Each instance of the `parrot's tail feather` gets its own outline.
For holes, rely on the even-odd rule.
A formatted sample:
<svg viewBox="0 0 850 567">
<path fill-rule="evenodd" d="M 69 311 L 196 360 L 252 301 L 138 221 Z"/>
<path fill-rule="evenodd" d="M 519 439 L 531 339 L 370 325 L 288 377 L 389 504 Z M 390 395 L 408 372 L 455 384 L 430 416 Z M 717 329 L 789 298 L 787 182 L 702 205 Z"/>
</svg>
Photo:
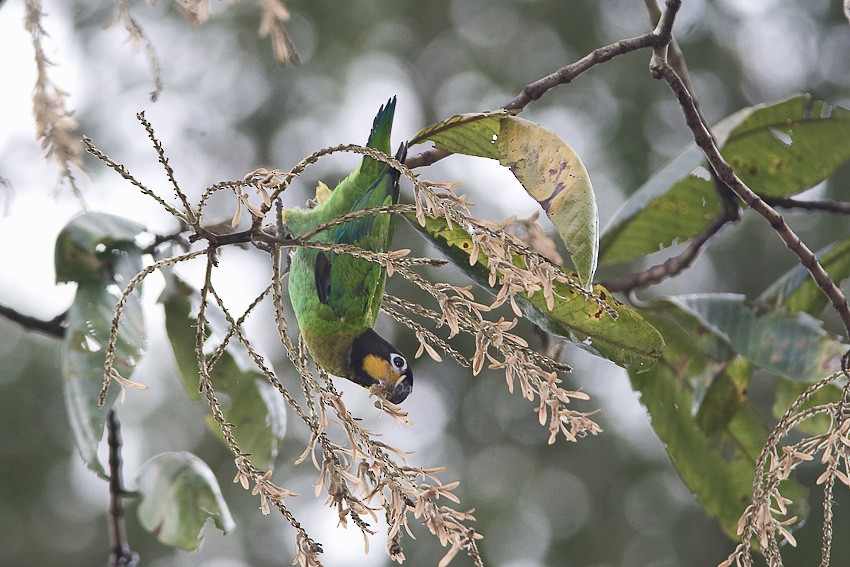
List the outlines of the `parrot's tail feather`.
<svg viewBox="0 0 850 567">
<path fill-rule="evenodd" d="M 394 95 L 386 104 L 381 107 L 374 119 L 367 146 L 387 153 L 390 151 L 390 134 L 392 127 L 394 114 L 396 106 L 396 98 Z"/>
</svg>

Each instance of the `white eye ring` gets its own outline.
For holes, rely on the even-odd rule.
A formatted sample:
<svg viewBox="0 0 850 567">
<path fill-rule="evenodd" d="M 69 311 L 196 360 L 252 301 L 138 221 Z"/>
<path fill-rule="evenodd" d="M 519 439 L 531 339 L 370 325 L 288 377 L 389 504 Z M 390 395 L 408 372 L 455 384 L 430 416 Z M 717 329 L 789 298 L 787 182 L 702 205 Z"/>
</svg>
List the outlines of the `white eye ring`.
<svg viewBox="0 0 850 567">
<path fill-rule="evenodd" d="M 390 356 L 390 362 L 394 370 L 400 374 L 404 374 L 407 370 L 408 364 L 405 358 L 401 355 L 393 352 Z"/>
</svg>

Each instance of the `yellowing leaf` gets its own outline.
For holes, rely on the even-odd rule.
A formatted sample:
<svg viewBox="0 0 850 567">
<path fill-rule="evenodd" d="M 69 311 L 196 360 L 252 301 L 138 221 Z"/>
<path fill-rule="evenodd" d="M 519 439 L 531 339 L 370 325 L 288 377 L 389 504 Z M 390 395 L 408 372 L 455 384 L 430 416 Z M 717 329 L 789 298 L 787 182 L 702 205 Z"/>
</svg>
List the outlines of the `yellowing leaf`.
<svg viewBox="0 0 850 567">
<path fill-rule="evenodd" d="M 458 115 L 425 128 L 411 140 L 411 145 L 432 139 L 438 148 L 451 152 L 496 159 L 511 170 L 529 194 L 536 200 L 552 222 L 570 254 L 580 282 L 586 290 L 590 291 L 597 264 L 599 245 L 598 215 L 594 194 L 587 170 L 574 150 L 554 133 L 533 122 L 513 116 L 516 112 L 501 110 L 492 112 Z"/>
<path fill-rule="evenodd" d="M 597 263 L 599 240 L 598 214 L 594 194 L 588 173 L 578 155 L 557 135 L 537 124 L 517 117 L 505 117 L 501 122 L 498 145 L 502 165 L 508 166 L 526 190 L 538 203 L 553 223 L 569 252 L 580 281 L 586 290 L 590 290 Z"/>
</svg>

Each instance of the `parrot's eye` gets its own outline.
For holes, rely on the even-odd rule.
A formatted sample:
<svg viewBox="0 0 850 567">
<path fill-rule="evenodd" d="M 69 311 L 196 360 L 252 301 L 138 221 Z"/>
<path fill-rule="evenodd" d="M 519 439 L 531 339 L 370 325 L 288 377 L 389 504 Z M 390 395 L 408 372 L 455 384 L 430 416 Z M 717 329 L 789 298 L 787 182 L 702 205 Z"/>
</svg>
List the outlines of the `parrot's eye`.
<svg viewBox="0 0 850 567">
<path fill-rule="evenodd" d="M 390 354 L 390 362 L 393 367 L 399 374 L 403 374 L 407 369 L 408 364 L 405 358 L 397 353 Z"/>
</svg>

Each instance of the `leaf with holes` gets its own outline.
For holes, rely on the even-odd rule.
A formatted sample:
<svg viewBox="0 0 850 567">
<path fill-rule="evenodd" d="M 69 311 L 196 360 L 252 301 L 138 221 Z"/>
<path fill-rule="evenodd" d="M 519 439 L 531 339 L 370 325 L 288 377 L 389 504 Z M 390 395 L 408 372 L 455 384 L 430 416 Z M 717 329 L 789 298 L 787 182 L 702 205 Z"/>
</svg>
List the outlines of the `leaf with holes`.
<svg viewBox="0 0 850 567">
<path fill-rule="evenodd" d="M 142 498 L 138 508 L 138 518 L 145 529 L 156 535 L 160 542 L 189 551 L 197 549 L 202 539 L 200 532 L 208 519 L 212 519 L 215 526 L 225 534 L 235 529 L 235 524 L 215 477 L 206 463 L 196 456 L 187 452 L 167 452 L 155 456 L 140 466 L 137 481 Z"/>
<path fill-rule="evenodd" d="M 600 263 L 611 264 L 627 261 L 639 256 L 653 253 L 670 246 L 677 242 L 689 240 L 704 230 L 722 211 L 722 206 L 718 198 L 709 171 L 699 164 L 702 154 L 696 146 L 692 145 L 665 166 L 645 183 L 615 214 L 604 231 L 600 243 Z"/>
<path fill-rule="evenodd" d="M 121 389 L 113 382 L 107 401 L 101 408 L 98 404 L 104 370 L 104 356 L 110 332 L 114 309 L 126 285 L 142 268 L 142 252 L 135 243 L 136 236 L 144 230 L 142 226 L 122 218 L 98 213 L 87 213 L 72 219 L 60 233 L 56 241 L 55 262 L 58 281 L 78 281 L 77 291 L 67 316 L 67 328 L 63 339 L 61 360 L 65 403 L 74 438 L 81 455 L 87 466 L 99 474 L 106 475 L 97 454 L 107 415 Z M 145 350 L 145 326 L 139 291 L 128 296 L 118 327 L 114 367 L 124 378 L 129 378 Z"/>
<path fill-rule="evenodd" d="M 500 154 L 497 142 L 501 126 L 501 120 L 518 112 L 501 109 L 496 111 L 456 115 L 448 119 L 423 128 L 410 140 L 409 144 L 414 145 L 430 140 L 438 148 L 449 152 L 495 159 L 499 159 Z"/>
<path fill-rule="evenodd" d="M 829 176 L 840 166 L 850 160 L 850 110 L 821 101 L 813 101 L 809 95 L 801 94 L 775 104 L 757 106 L 748 117 L 732 130 L 722 149 L 722 154 L 738 175 L 754 192 L 764 197 L 776 197 L 794 195 L 812 187 Z"/>
<path fill-rule="evenodd" d="M 743 181 L 758 194 L 773 197 L 797 194 L 810 188 L 830 175 L 841 165 L 850 160 L 850 111 L 821 101 L 812 101 L 808 95 L 799 95 L 783 101 L 746 108 L 726 118 L 712 130 L 723 155 Z M 701 151 L 693 142 L 637 190 L 614 216 L 603 232 L 600 245 L 600 264 L 610 264 L 627 261 L 691 239 L 707 227 L 723 211 Z"/>
</svg>

